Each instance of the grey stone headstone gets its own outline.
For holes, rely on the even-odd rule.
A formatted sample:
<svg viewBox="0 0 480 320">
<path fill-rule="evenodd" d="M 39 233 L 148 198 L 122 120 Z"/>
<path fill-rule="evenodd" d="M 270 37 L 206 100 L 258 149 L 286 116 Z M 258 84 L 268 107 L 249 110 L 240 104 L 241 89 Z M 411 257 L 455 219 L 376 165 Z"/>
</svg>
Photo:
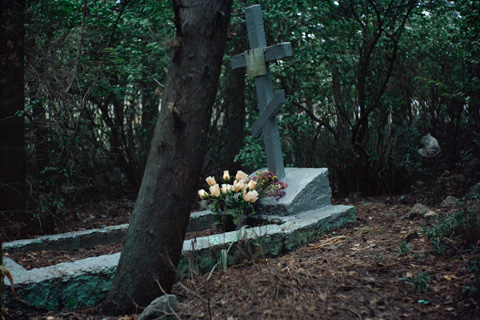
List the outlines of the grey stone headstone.
<svg viewBox="0 0 480 320">
<path fill-rule="evenodd" d="M 264 197 L 259 200 L 259 213 L 281 215 L 292 215 L 299 212 L 307 211 L 317 209 L 326 206 L 331 205 L 331 190 L 328 177 L 328 169 L 324 168 L 285 168 L 285 176 L 281 180 L 288 184 L 286 190 L 286 195 L 277 201 L 272 197 Z"/>
</svg>

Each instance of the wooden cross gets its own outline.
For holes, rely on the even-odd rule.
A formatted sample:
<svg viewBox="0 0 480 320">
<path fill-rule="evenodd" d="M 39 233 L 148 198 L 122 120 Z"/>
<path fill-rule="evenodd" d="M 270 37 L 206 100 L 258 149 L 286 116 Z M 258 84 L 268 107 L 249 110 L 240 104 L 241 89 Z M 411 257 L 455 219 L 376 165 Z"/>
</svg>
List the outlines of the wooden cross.
<svg viewBox="0 0 480 320">
<path fill-rule="evenodd" d="M 263 131 L 267 162 L 268 169 L 277 175 L 280 179 L 284 177 L 285 173 L 280 140 L 278 124 L 276 116 L 285 101 L 285 90 L 280 90 L 273 95 L 272 83 L 268 63 L 280 59 L 293 56 L 290 43 L 281 43 L 277 45 L 267 47 L 261 9 L 260 5 L 255 5 L 245 9 L 248 36 L 251 49 L 242 54 L 232 57 L 231 65 L 233 69 L 246 67 L 247 75 L 255 78 L 256 88 L 260 112 L 259 116 L 252 127 L 252 136 L 256 138 Z"/>
</svg>

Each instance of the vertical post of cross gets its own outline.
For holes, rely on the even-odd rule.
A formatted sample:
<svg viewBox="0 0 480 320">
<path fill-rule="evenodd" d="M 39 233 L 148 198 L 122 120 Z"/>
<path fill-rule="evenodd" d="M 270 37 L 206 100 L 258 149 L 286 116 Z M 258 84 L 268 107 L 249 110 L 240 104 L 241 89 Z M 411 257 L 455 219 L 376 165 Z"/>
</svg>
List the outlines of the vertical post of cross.
<svg viewBox="0 0 480 320">
<path fill-rule="evenodd" d="M 281 90 L 273 94 L 272 83 L 268 63 L 280 59 L 292 56 L 292 51 L 290 43 L 283 43 L 273 46 L 267 48 L 261 9 L 260 5 L 255 5 L 245 9 L 248 36 L 251 49 L 242 54 L 233 57 L 231 63 L 233 69 L 245 67 L 248 75 L 255 78 L 255 82 L 260 114 L 257 120 L 252 127 L 252 136 L 257 137 L 263 132 L 268 169 L 273 172 L 280 178 L 284 177 L 285 172 L 281 147 L 278 124 L 276 116 L 285 101 L 285 91 Z"/>
</svg>

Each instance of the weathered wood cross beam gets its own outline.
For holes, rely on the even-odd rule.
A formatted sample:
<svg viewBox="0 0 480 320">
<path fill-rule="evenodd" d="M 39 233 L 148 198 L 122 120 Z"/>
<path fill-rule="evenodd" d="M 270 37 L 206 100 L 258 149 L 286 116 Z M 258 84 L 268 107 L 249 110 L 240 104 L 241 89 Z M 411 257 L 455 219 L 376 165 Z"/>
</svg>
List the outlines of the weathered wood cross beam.
<svg viewBox="0 0 480 320">
<path fill-rule="evenodd" d="M 233 69 L 246 67 L 247 75 L 255 78 L 256 88 L 260 112 L 259 116 L 252 127 L 252 136 L 257 138 L 263 130 L 264 140 L 268 169 L 273 172 L 281 179 L 285 174 L 278 124 L 276 116 L 285 101 L 285 90 L 280 90 L 273 95 L 272 82 L 268 63 L 280 59 L 293 56 L 290 43 L 281 43 L 277 45 L 267 47 L 261 9 L 260 5 L 255 5 L 245 9 L 248 36 L 251 49 L 242 54 L 233 57 L 231 61 L 231 65 Z"/>
</svg>

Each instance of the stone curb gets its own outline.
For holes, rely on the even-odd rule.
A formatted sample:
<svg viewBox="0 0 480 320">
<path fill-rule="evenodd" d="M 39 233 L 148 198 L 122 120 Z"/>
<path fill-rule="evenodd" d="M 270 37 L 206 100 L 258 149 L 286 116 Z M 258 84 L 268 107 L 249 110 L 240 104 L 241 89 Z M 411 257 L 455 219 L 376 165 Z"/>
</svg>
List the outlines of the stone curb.
<svg viewBox="0 0 480 320">
<path fill-rule="evenodd" d="M 109 226 L 102 229 L 92 229 L 88 230 L 71 232 L 62 234 L 42 236 L 34 239 L 24 239 L 3 243 L 3 251 L 9 253 L 21 252 L 38 251 L 45 249 L 47 247 L 51 250 L 73 250 L 81 248 L 90 248 L 102 244 L 121 243 L 127 232 L 128 224 L 113 226 Z M 191 213 L 190 220 L 187 232 L 203 230 L 209 228 L 215 221 L 211 211 L 207 210 L 205 211 L 195 212 Z"/>
<path fill-rule="evenodd" d="M 282 221 L 281 225 L 273 224 L 216 235 L 188 240 L 184 242 L 181 261 L 178 268 L 181 273 L 192 272 L 206 272 L 211 270 L 220 260 L 221 249 L 227 249 L 233 241 L 228 255 L 229 264 L 233 264 L 242 253 L 241 246 L 252 245 L 257 248 L 261 246 L 264 256 L 273 257 L 292 251 L 311 240 L 354 220 L 354 208 L 347 206 L 327 206 L 319 210 L 313 210 L 301 213 L 294 216 L 279 216 L 274 218 Z M 107 293 L 117 265 L 120 253 L 85 259 L 69 263 L 62 263 L 49 267 L 27 270 L 14 265 L 10 259 L 6 260 L 6 267 L 11 269 L 15 284 L 16 291 L 22 299 L 30 302 L 32 307 L 49 310 L 74 309 L 78 307 L 92 306 L 101 301 Z M 13 306 L 19 304 L 12 299 L 6 289 L 7 304 Z M 7 279 L 6 284 L 11 285 Z"/>
</svg>

